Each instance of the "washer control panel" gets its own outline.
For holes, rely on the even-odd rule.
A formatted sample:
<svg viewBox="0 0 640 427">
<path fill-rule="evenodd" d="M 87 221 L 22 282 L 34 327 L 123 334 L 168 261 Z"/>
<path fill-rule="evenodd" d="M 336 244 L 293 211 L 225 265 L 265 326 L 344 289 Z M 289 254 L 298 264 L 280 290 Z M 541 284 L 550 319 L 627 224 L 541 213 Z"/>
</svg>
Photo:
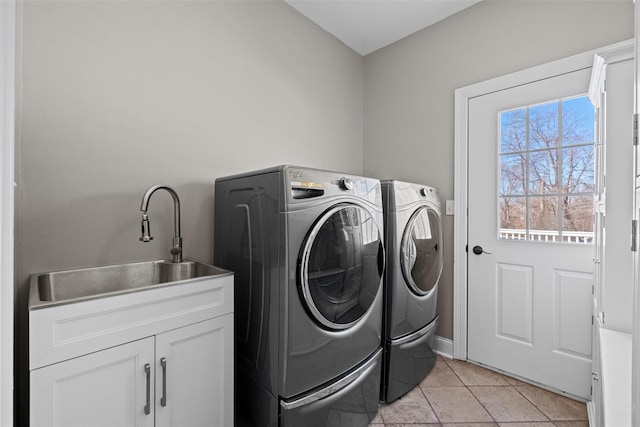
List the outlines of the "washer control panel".
<svg viewBox="0 0 640 427">
<path fill-rule="evenodd" d="M 376 203 L 381 199 L 380 180 L 334 172 L 311 169 L 291 167 L 286 167 L 285 189 L 289 194 L 291 199 L 305 199 L 318 197 L 341 196 L 352 196 L 361 198 Z"/>
</svg>

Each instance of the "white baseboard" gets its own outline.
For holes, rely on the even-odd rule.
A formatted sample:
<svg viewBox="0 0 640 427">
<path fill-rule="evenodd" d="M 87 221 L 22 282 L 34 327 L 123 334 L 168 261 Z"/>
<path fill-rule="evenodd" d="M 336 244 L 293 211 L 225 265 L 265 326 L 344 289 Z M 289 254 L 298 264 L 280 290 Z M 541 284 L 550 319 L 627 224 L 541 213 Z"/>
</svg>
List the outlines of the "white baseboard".
<svg viewBox="0 0 640 427">
<path fill-rule="evenodd" d="M 436 335 L 435 340 L 436 338 L 436 353 L 444 357 L 451 359 L 453 358 L 453 341 L 449 339 L 441 337 Z"/>
</svg>

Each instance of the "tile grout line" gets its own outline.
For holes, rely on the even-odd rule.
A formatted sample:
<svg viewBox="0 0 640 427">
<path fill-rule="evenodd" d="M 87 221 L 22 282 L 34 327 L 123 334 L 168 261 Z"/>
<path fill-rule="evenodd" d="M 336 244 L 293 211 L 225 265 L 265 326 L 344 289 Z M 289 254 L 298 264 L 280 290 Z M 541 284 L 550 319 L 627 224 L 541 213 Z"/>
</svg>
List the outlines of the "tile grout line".
<svg viewBox="0 0 640 427">
<path fill-rule="evenodd" d="M 432 412 L 440 424 L 442 425 L 443 423 L 440 419 L 436 412 L 433 408 L 433 406 L 426 395 L 426 394 L 420 385 L 420 383 L 418 383 L 418 389 L 419 389 Z M 437 364 L 437 359 L 436 362 Z"/>
<path fill-rule="evenodd" d="M 525 395 L 516 387 L 514 386 L 517 392 L 521 395 L 528 401 L 537 409 L 546 416 L 549 420 L 551 422 L 556 426 L 555 422 L 569 422 L 586 421 L 584 420 L 574 419 L 560 420 L 554 419 L 549 415 L 540 407 Z M 539 388 L 539 387 L 529 384 L 525 384 L 525 386 L 527 386 Z M 557 394 L 547 390 L 543 389 L 540 390 L 545 390 L 545 391 L 550 393 Z M 558 396 L 562 397 L 566 397 L 565 396 L 559 395 L 558 393 Z"/>
<path fill-rule="evenodd" d="M 555 425 L 554 421 L 556 421 L 551 418 L 551 416 L 547 414 L 544 410 L 537 405 L 530 399 L 514 386 L 514 389 L 529 402 L 537 409 L 548 418 L 551 423 Z"/>
<path fill-rule="evenodd" d="M 466 389 L 480 405 L 485 411 L 493 421 L 496 424 L 498 424 L 498 420 L 497 422 L 494 417 L 487 409 L 479 400 L 475 394 L 469 389 L 469 387 L 462 379 L 457 373 L 454 368 L 450 366 L 448 362 L 445 359 L 445 362 L 449 368 L 453 373 L 460 381 Z M 454 360 L 456 359 L 452 359 L 450 360 Z"/>
<path fill-rule="evenodd" d="M 515 390 L 519 394 L 523 396 L 528 402 L 544 416 L 548 420 L 538 421 L 505 421 L 505 423 L 521 423 L 526 424 L 539 422 L 546 423 L 548 422 L 554 424 L 552 419 L 548 415 L 532 402 L 519 392 L 515 386 L 511 384 L 506 384 L 508 385 L 500 386 L 493 385 L 490 387 L 509 387 Z M 494 421 L 499 424 L 501 422 Z M 480 385 L 476 387 L 481 387 Z M 470 392 L 473 393 L 473 391 Z M 475 398 L 475 393 L 474 396 Z"/>
</svg>

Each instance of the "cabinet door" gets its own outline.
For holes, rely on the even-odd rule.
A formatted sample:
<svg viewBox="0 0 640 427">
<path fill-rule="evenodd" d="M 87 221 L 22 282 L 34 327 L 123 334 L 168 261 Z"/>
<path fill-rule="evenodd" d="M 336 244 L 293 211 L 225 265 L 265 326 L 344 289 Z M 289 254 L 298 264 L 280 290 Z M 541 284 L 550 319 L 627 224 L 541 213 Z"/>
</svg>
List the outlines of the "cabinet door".
<svg viewBox="0 0 640 427">
<path fill-rule="evenodd" d="M 156 336 L 156 426 L 233 426 L 233 313 L 213 319 L 198 323 L 161 334 Z"/>
<path fill-rule="evenodd" d="M 66 427 L 113 426 L 136 426 L 145 427 L 154 425 L 153 390 L 153 376 L 154 338 L 151 337 L 31 371 L 30 382 L 30 414 L 31 426 L 62 426 Z"/>
</svg>

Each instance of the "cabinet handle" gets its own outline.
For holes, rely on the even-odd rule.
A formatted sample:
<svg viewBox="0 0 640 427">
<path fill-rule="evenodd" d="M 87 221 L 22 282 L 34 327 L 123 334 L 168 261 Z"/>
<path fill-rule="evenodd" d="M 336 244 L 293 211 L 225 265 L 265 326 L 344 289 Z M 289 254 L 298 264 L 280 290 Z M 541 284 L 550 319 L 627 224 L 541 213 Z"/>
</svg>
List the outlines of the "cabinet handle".
<svg viewBox="0 0 640 427">
<path fill-rule="evenodd" d="M 166 385 L 166 370 L 167 364 L 166 359 L 164 356 L 160 361 L 162 369 L 162 389 L 161 406 L 165 408 L 167 400 Z"/>
<path fill-rule="evenodd" d="M 146 363 L 144 366 L 146 377 L 146 404 L 144 408 L 144 412 L 146 416 L 150 414 L 150 394 L 151 390 L 150 389 L 151 385 L 150 380 L 150 364 Z"/>
</svg>

